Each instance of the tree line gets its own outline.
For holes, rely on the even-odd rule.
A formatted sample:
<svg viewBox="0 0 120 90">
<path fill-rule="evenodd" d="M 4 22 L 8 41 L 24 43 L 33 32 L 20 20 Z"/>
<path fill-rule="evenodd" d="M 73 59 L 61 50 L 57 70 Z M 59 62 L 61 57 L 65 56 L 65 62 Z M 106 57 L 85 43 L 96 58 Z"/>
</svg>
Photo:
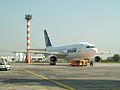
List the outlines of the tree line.
<svg viewBox="0 0 120 90">
<path fill-rule="evenodd" d="M 119 54 L 115 54 L 111 57 L 109 57 L 108 56 L 107 61 L 112 61 L 119 62 L 120 60 L 120 55 Z"/>
</svg>

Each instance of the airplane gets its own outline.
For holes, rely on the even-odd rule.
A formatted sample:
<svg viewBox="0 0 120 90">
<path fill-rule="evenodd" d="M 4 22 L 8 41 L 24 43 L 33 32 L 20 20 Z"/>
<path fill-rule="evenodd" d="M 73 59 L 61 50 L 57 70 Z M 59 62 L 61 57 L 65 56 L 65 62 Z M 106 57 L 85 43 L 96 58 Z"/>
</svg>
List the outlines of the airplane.
<svg viewBox="0 0 120 90">
<path fill-rule="evenodd" d="M 86 42 L 82 42 L 78 44 L 67 45 L 65 46 L 53 47 L 52 43 L 51 43 L 50 39 L 46 30 L 44 30 L 44 34 L 45 42 L 46 45 L 45 52 L 41 54 L 45 54 L 46 57 L 48 62 L 49 62 L 50 65 L 56 65 L 56 63 L 58 60 L 58 58 L 63 58 L 67 60 L 77 59 L 81 60 L 79 59 L 83 59 L 85 58 L 89 59 L 93 57 L 98 53 L 98 49 L 96 48 L 94 44 Z"/>
<path fill-rule="evenodd" d="M 82 42 L 77 44 L 66 45 L 64 46 L 54 47 L 51 42 L 47 32 L 48 31 L 44 30 L 44 35 L 46 47 L 45 49 L 29 49 L 29 52 L 35 54 L 44 54 L 46 56 L 46 60 L 48 61 L 50 65 L 56 65 L 56 63 L 58 60 L 58 58 L 60 58 L 68 60 L 72 60 L 72 59 L 76 60 L 89 59 L 93 59 L 93 57 L 95 61 L 98 62 L 102 59 L 100 56 L 102 54 L 111 54 L 111 52 L 107 52 L 101 51 L 103 52 L 98 52 L 98 50 L 95 46 L 94 44 L 86 42 Z M 0 50 L 0 52 L 9 52 L 18 53 L 22 53 L 26 54 L 26 50 L 22 50 L 6 51 Z"/>
</svg>

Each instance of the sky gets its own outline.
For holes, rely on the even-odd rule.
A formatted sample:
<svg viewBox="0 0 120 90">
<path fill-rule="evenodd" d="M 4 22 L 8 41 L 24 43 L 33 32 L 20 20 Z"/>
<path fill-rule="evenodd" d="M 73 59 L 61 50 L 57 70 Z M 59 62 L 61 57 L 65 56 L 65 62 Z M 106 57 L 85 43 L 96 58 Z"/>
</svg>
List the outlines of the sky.
<svg viewBox="0 0 120 90">
<path fill-rule="evenodd" d="M 30 34 L 31 40 L 31 48 L 35 48 L 39 49 L 41 48 L 45 48 L 43 30 L 47 30 L 52 42 L 53 46 L 57 46 L 73 44 L 82 42 L 86 42 L 93 43 L 99 50 L 100 51 L 110 51 L 113 53 L 120 53 L 120 23 L 120 0 L 0 0 L 0 50 L 25 50 L 26 48 L 26 33 L 27 33 L 25 16 L 26 14 L 30 14 L 32 15 L 31 26 L 31 36 Z"/>
</svg>

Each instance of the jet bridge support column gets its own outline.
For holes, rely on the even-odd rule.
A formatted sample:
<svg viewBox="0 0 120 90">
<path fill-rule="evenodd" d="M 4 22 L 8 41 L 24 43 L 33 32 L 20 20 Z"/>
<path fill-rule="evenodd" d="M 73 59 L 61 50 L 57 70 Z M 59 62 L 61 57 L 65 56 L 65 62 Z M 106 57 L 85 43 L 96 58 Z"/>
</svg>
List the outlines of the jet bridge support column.
<svg viewBox="0 0 120 90">
<path fill-rule="evenodd" d="M 30 64 L 31 63 L 32 63 L 30 50 L 30 21 L 32 17 L 32 15 L 25 15 L 25 19 L 27 20 L 27 48 L 26 59 L 26 63 Z"/>
</svg>

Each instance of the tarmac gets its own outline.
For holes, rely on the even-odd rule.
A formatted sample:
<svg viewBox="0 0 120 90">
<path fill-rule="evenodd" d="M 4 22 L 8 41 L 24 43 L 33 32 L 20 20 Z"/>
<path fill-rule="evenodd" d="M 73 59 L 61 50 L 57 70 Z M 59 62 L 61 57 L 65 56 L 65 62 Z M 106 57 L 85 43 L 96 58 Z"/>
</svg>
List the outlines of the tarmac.
<svg viewBox="0 0 120 90">
<path fill-rule="evenodd" d="M 68 64 L 70 63 L 57 63 L 57 65 L 55 66 L 51 66 L 47 63 L 28 64 L 22 63 L 11 63 L 11 65 L 12 69 L 9 71 L 0 71 L 0 90 L 120 90 L 120 64 L 118 63 L 94 63 L 94 65 L 93 67 L 88 65 L 89 66 L 79 67 L 73 67 Z"/>
</svg>

